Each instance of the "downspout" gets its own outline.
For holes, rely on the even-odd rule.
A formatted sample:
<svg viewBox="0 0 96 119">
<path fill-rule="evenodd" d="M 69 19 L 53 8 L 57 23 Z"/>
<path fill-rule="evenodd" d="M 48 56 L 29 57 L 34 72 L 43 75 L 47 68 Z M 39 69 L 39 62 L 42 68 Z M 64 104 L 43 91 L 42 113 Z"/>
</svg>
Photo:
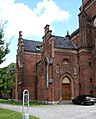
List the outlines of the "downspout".
<svg viewBox="0 0 96 119">
<path fill-rule="evenodd" d="M 78 49 L 77 52 L 77 56 L 78 68 L 78 93 L 80 96 L 80 90 L 81 86 L 80 79 L 80 69 L 79 58 Z"/>
<path fill-rule="evenodd" d="M 16 85 L 15 89 L 16 87 L 15 94 L 15 99 L 18 100 L 18 86 L 17 88 L 18 84 L 17 77 L 17 71 L 16 73 L 16 82 L 14 83 L 16 83 L 15 87 Z"/>
<path fill-rule="evenodd" d="M 37 54 L 38 50 L 36 46 L 35 51 L 36 49 L 36 58 L 35 71 L 35 92 L 36 90 L 35 95 L 36 101 L 37 103 L 37 70 L 38 66 L 37 61 Z"/>
<path fill-rule="evenodd" d="M 35 66 L 36 70 L 35 68 L 35 74 L 36 72 L 35 76 L 36 82 L 35 80 L 35 84 L 36 88 L 35 86 L 36 90 L 35 96 L 36 100 L 37 103 L 37 68 L 38 66 L 36 62 Z"/>
<path fill-rule="evenodd" d="M 49 65 L 49 61 L 48 57 L 45 57 L 46 62 L 47 60 L 46 72 L 46 86 L 48 89 L 48 80 L 49 82 L 48 76 L 49 72 L 48 71 Z"/>
</svg>

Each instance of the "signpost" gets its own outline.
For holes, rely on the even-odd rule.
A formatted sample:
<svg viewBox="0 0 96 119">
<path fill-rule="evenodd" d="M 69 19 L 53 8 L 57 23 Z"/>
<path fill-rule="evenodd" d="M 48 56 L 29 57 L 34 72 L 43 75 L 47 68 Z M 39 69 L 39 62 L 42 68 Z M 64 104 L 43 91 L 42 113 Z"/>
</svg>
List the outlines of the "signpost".
<svg viewBox="0 0 96 119">
<path fill-rule="evenodd" d="M 23 92 L 23 100 L 22 113 L 22 119 L 29 119 L 29 92 L 26 88 Z"/>
</svg>

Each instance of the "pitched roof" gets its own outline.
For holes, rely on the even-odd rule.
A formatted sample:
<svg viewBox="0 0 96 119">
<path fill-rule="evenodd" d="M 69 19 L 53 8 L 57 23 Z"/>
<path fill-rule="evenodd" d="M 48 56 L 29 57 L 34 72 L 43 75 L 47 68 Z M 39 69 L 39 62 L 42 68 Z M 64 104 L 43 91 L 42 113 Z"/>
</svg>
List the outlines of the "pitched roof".
<svg viewBox="0 0 96 119">
<path fill-rule="evenodd" d="M 78 34 L 79 32 L 79 27 L 78 29 L 74 31 L 71 35 L 72 38 L 73 36 Z"/>
<path fill-rule="evenodd" d="M 54 39 L 54 46 L 57 48 L 65 48 L 69 49 L 67 48 L 72 49 L 76 49 L 78 48 L 74 45 L 76 44 L 73 44 L 70 38 L 70 37 L 65 36 L 67 37 L 54 36 L 53 35 Z"/>
<path fill-rule="evenodd" d="M 58 48 L 62 48 L 69 49 L 67 48 L 72 49 L 76 49 L 78 48 L 74 45 L 76 44 L 73 44 L 69 36 L 63 37 L 57 36 L 53 36 L 54 40 L 54 47 Z M 42 42 L 38 41 L 29 40 L 25 39 L 23 39 L 24 45 L 24 51 L 31 52 L 41 52 L 39 48 L 37 47 L 40 46 L 42 45 Z"/>
<path fill-rule="evenodd" d="M 25 51 L 34 52 L 40 52 L 40 51 L 37 47 L 37 46 L 41 46 L 41 44 L 42 42 L 30 40 L 23 39 L 24 45 L 24 49 Z"/>
</svg>

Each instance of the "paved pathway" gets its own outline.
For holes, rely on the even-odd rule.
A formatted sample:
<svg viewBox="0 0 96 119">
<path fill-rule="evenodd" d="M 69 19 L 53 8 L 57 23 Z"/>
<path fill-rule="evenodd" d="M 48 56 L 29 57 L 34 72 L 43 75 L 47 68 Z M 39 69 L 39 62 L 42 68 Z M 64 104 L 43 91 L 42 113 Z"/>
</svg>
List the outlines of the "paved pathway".
<svg viewBox="0 0 96 119">
<path fill-rule="evenodd" d="M 92 106 L 86 106 L 76 105 L 70 104 L 67 104 L 63 105 L 48 105 L 38 106 L 30 107 L 30 115 L 33 115 L 39 117 L 41 119 L 96 119 L 96 104 Z M 0 108 L 6 108 L 8 109 L 17 111 L 22 112 L 22 106 L 17 106 L 4 104 L 0 104 Z"/>
</svg>

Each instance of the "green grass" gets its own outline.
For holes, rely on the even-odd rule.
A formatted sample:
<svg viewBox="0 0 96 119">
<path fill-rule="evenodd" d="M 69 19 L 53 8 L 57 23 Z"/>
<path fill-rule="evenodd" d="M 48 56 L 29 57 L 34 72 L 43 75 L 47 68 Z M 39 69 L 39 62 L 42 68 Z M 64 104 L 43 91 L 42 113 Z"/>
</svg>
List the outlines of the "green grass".
<svg viewBox="0 0 96 119">
<path fill-rule="evenodd" d="M 18 105 L 22 106 L 22 104 L 24 103 L 15 101 L 9 100 L 0 100 L 0 103 L 7 104 Z M 44 105 L 46 104 L 36 102 L 34 101 L 35 102 L 30 102 L 29 105 L 32 106 Z"/>
<path fill-rule="evenodd" d="M 22 114 L 19 112 L 13 111 L 6 109 L 0 108 L 0 119 L 22 119 Z M 41 119 L 34 116 L 30 116 L 30 119 Z"/>
</svg>

